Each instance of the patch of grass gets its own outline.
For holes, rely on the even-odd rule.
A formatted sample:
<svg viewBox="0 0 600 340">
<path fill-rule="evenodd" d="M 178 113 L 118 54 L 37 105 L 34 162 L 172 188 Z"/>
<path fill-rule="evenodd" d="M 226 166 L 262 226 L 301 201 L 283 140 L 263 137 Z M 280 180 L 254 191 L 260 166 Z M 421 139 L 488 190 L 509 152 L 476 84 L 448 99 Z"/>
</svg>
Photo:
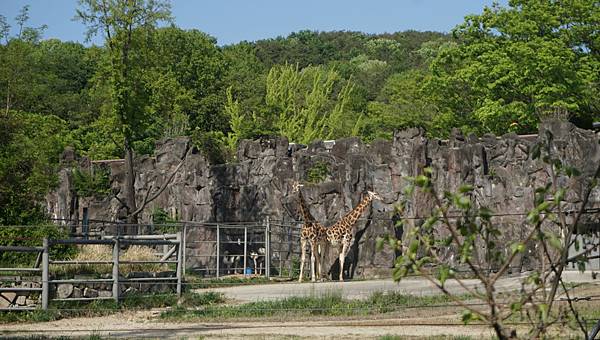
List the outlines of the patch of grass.
<svg viewBox="0 0 600 340">
<path fill-rule="evenodd" d="M 227 287 L 243 285 L 265 284 L 274 283 L 274 282 L 263 276 L 253 276 L 249 277 L 239 276 L 235 276 L 219 278 L 214 278 L 206 279 L 186 274 L 186 286 L 196 289 L 214 288 L 221 287 Z"/>
<path fill-rule="evenodd" d="M 177 308 L 171 311 L 162 312 L 161 317 L 167 319 L 241 318 L 279 316 L 285 315 L 290 316 L 340 316 L 371 315 L 391 312 L 407 306 L 416 307 L 437 304 L 448 304 L 452 301 L 445 296 L 441 295 L 418 297 L 392 293 L 388 294 L 376 293 L 367 299 L 359 300 L 351 300 L 342 298 L 340 294 L 331 294 L 318 297 L 291 297 L 279 300 L 253 302 L 240 305 L 230 306 L 209 305 L 201 309 L 195 310 L 187 310 L 183 308 Z"/>
<path fill-rule="evenodd" d="M 98 300 L 90 302 L 72 301 L 59 301 L 51 302 L 50 307 L 47 311 L 40 310 L 30 311 L 10 312 L 0 313 L 0 323 L 43 322 L 52 321 L 67 318 L 101 316 L 108 315 L 127 310 L 142 310 L 156 308 L 172 307 L 178 305 L 178 299 L 176 295 L 171 294 L 138 295 L 132 294 L 122 299 L 118 304 L 112 300 Z M 186 292 L 179 301 L 181 308 L 205 306 L 224 302 L 224 298 L 221 293 L 211 292 L 199 294 L 191 292 Z"/>
</svg>

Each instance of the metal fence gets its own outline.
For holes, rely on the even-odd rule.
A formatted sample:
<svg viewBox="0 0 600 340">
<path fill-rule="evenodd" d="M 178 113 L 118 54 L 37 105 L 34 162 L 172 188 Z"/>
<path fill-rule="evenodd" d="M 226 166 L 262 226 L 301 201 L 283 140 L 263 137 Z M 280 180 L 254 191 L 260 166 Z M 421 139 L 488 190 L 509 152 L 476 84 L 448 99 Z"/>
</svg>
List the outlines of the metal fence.
<svg viewBox="0 0 600 340">
<path fill-rule="evenodd" d="M 118 302 L 121 296 L 121 291 L 124 285 L 139 283 L 176 282 L 176 294 L 181 297 L 183 277 L 183 259 L 182 234 L 179 232 L 173 235 L 151 236 L 146 235 L 136 236 L 109 236 L 98 239 L 52 239 L 44 238 L 41 247 L 11 246 L 0 246 L 0 252 L 27 253 L 37 253 L 38 255 L 33 267 L 25 268 L 20 267 L 0 268 L 0 272 L 8 272 L 15 273 L 22 272 L 42 274 L 38 281 L 36 277 L 30 278 L 29 287 L 0 287 L 0 293 L 13 293 L 11 301 L 3 295 L 1 296 L 9 302 L 8 308 L 0 308 L 0 310 L 34 310 L 38 307 L 15 307 L 17 298 L 38 292 L 40 296 L 41 309 L 47 310 L 50 300 L 61 301 L 72 301 L 112 299 Z M 62 245 L 107 245 L 112 247 L 112 260 L 91 260 L 81 261 L 52 259 L 50 255 L 52 247 Z M 108 278 L 90 278 L 52 279 L 51 272 L 51 265 L 112 265 L 112 276 Z M 82 297 L 63 299 L 51 297 L 51 287 L 61 284 L 79 284 L 77 283 L 96 284 L 112 284 L 112 296 L 104 296 Z M 154 264 L 172 264 L 176 267 L 175 276 L 159 277 L 149 277 L 125 278 L 120 271 L 119 266 L 130 264 Z M 129 245 L 152 246 L 166 245 L 170 247 L 159 260 L 121 260 L 121 248 Z"/>
<path fill-rule="evenodd" d="M 300 237 L 301 223 L 273 221 L 267 218 L 263 221 L 254 222 L 178 222 L 159 224 L 131 224 L 92 220 L 76 221 L 57 221 L 71 236 L 86 239 L 98 239 L 114 236 L 131 234 L 148 235 L 161 235 L 165 233 L 182 232 L 183 262 L 184 275 L 191 273 L 203 277 L 220 277 L 233 274 L 290 277 L 297 273 L 300 255 Z"/>
</svg>

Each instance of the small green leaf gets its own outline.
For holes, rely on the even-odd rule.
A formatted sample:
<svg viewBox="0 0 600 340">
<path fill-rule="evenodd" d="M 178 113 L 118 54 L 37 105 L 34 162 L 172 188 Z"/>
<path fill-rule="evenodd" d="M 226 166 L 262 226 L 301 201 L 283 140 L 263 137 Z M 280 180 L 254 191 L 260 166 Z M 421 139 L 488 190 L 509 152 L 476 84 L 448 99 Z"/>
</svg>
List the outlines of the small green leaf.
<svg viewBox="0 0 600 340">
<path fill-rule="evenodd" d="M 564 200 L 565 195 L 566 191 L 564 188 L 559 188 L 561 189 L 558 189 L 554 196 L 554 202 L 556 205 L 560 204 L 560 202 Z"/>
<path fill-rule="evenodd" d="M 562 249 L 562 243 L 553 233 L 549 233 L 551 234 L 547 235 L 548 243 L 549 241 L 550 246 L 558 250 Z"/>
<path fill-rule="evenodd" d="M 464 310 L 461 318 L 463 323 L 466 325 L 470 322 L 474 320 L 474 317 L 472 312 L 468 310 Z"/>
<path fill-rule="evenodd" d="M 523 243 L 517 242 L 519 243 L 515 243 L 511 244 L 511 250 L 513 254 L 516 253 L 520 252 L 524 252 L 525 250 L 525 246 Z"/>
<path fill-rule="evenodd" d="M 441 286 L 443 287 L 446 281 L 450 275 L 450 268 L 446 265 L 441 265 L 438 269 L 438 273 L 437 277 L 440 282 Z"/>
<path fill-rule="evenodd" d="M 548 305 L 544 303 L 540 304 L 539 303 L 538 307 L 542 321 L 545 322 L 547 322 L 548 314 Z"/>
<path fill-rule="evenodd" d="M 430 183 L 430 179 L 426 176 L 422 175 L 418 175 L 415 180 L 415 184 L 420 187 L 428 187 Z"/>
<path fill-rule="evenodd" d="M 459 187 L 458 191 L 463 194 L 466 193 L 470 192 L 474 190 L 474 187 L 471 185 L 463 185 Z"/>
<path fill-rule="evenodd" d="M 527 221 L 532 224 L 536 224 L 539 222 L 540 218 L 539 211 L 536 210 L 538 209 L 533 209 L 527 216 Z"/>
</svg>

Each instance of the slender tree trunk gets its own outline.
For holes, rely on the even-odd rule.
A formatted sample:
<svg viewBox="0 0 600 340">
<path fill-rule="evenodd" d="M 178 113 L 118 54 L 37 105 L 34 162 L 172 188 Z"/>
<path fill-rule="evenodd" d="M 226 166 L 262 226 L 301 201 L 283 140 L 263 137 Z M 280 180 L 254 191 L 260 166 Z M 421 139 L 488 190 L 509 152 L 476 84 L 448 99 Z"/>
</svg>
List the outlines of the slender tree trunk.
<svg viewBox="0 0 600 340">
<path fill-rule="evenodd" d="M 137 209 L 135 194 L 135 176 L 133 160 L 133 150 L 129 140 L 125 137 L 125 171 L 126 169 L 125 178 L 125 201 L 127 205 L 127 214 L 128 212 L 127 223 L 130 224 L 137 224 L 138 220 L 137 214 L 133 214 Z M 126 228 L 127 232 L 131 234 L 137 234 L 136 226 L 131 226 Z"/>
</svg>

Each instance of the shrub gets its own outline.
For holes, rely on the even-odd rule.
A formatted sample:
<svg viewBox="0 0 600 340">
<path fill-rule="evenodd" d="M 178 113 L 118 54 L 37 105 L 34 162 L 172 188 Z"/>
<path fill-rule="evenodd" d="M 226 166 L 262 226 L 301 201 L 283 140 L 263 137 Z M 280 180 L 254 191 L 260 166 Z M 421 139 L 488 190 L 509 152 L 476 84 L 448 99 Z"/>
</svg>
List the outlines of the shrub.
<svg viewBox="0 0 600 340">
<path fill-rule="evenodd" d="M 103 168 L 97 168 L 93 174 L 77 168 L 73 170 L 73 185 L 78 196 L 83 197 L 89 197 L 93 196 L 100 197 L 106 197 L 110 192 L 110 173 L 109 169 Z"/>
<path fill-rule="evenodd" d="M 314 164 L 306 171 L 307 181 L 311 183 L 319 183 L 324 181 L 330 174 L 329 168 L 327 163 L 319 161 Z"/>
<path fill-rule="evenodd" d="M 35 226 L 8 226 L 0 227 L 0 245 L 5 246 L 20 246 L 41 247 L 43 243 L 44 238 L 60 239 L 68 237 L 67 231 L 55 225 L 47 225 Z M 0 265 L 11 267 L 11 266 L 24 267 L 33 265 L 38 255 L 37 253 L 7 252 L 0 252 Z M 50 248 L 50 257 L 53 259 L 63 259 L 74 255 L 76 251 L 76 247 L 64 245 L 57 245 Z"/>
</svg>

